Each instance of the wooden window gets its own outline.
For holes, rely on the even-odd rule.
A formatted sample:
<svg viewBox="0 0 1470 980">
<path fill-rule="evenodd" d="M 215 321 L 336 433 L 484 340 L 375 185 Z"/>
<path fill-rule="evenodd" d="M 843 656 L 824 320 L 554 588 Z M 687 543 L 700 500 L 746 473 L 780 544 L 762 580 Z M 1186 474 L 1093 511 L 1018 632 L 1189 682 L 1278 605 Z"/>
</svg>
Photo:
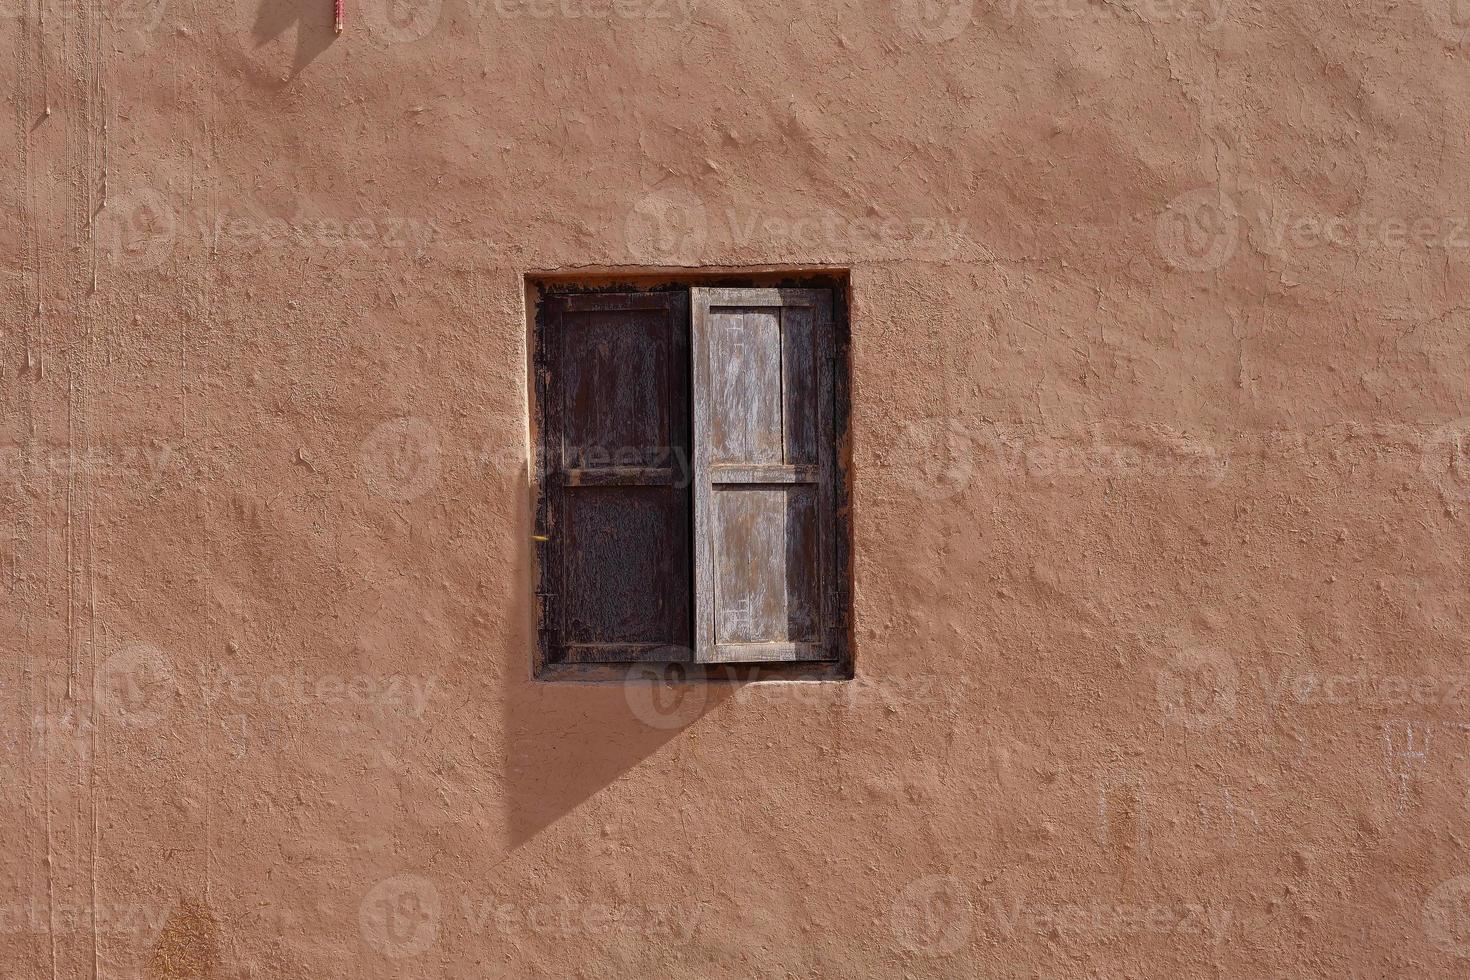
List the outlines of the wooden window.
<svg viewBox="0 0 1470 980">
<path fill-rule="evenodd" d="M 632 664 L 654 662 L 698 663 L 777 676 L 851 676 L 844 581 L 847 531 L 839 516 L 844 489 L 838 452 L 843 380 L 831 289 L 692 285 L 645 292 L 585 292 L 544 296 L 536 329 L 535 356 L 541 484 L 537 507 L 539 676 L 596 678 Z"/>
</svg>

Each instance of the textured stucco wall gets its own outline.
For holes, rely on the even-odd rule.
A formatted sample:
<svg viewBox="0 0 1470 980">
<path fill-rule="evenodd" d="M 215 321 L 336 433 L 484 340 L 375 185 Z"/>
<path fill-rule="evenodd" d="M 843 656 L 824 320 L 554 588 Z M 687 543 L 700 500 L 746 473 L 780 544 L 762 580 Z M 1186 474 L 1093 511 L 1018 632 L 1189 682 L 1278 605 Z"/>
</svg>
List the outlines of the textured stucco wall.
<svg viewBox="0 0 1470 980">
<path fill-rule="evenodd" d="M 1448 0 L 1379 5 L 1179 0 L 894 3 L 534 0 L 348 0 L 346 34 L 333 40 L 329 0 L 0 1 L 0 79 L 14 119 L 4 130 L 0 369 L 0 699 L 0 972 L 9 977 L 1445 977 L 1464 975 L 1470 950 L 1470 666 L 1466 666 L 1468 472 L 1454 465 L 1469 411 L 1469 30 Z M 849 685 L 694 688 L 679 702 L 620 687 L 531 684 L 524 275 L 540 269 L 818 264 L 851 269 L 857 674 Z"/>
</svg>

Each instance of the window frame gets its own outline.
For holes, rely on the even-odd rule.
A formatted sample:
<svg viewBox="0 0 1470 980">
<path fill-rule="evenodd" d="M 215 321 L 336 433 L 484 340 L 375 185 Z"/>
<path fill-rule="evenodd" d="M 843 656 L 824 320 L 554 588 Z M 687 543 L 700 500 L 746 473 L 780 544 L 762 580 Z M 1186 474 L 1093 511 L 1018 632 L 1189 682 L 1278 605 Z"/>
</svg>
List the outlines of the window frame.
<svg viewBox="0 0 1470 980">
<path fill-rule="evenodd" d="M 527 351 L 531 464 L 529 483 L 532 525 L 530 529 L 532 676 L 536 681 L 622 682 L 634 671 L 645 677 L 649 669 L 661 670 L 672 678 L 711 682 L 808 681 L 850 680 L 855 674 L 852 571 L 851 433 L 850 429 L 851 335 L 849 324 L 849 281 L 846 269 L 808 271 L 641 273 L 591 276 L 574 273 L 546 273 L 526 275 Z M 538 540 L 548 507 L 546 430 L 544 423 L 554 394 L 545 360 L 549 297 L 613 293 L 681 292 L 692 298 L 692 287 L 765 289 L 826 290 L 831 294 L 832 345 L 833 495 L 835 530 L 831 556 L 837 629 L 834 660 L 761 663 L 687 663 L 637 662 L 569 663 L 552 661 L 540 596 L 548 592 L 553 573 Z M 697 526 L 695 520 L 694 485 L 689 491 L 691 562 Z M 692 567 L 689 598 L 692 611 L 700 601 Z M 692 343 L 692 314 L 685 325 Z M 688 400 L 692 426 L 693 400 Z"/>
</svg>

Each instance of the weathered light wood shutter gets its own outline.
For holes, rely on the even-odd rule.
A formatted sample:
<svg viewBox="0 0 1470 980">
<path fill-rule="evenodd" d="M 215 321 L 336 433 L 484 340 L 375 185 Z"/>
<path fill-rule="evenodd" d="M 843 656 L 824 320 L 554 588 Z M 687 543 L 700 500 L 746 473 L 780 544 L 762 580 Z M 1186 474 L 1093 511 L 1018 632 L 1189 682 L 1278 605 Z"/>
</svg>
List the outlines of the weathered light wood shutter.
<svg viewBox="0 0 1470 980">
<path fill-rule="evenodd" d="M 695 562 L 695 660 L 724 663 L 829 660 L 838 657 L 834 568 L 835 540 L 832 303 L 828 290 L 695 287 L 693 293 L 692 335 L 694 430 Z"/>
<path fill-rule="evenodd" d="M 592 663 L 689 660 L 692 656 L 690 630 L 691 563 L 690 558 L 688 297 L 682 293 L 604 294 L 547 297 L 537 362 L 538 394 L 542 408 L 543 491 L 537 520 L 542 552 L 539 616 L 550 663 Z"/>
</svg>

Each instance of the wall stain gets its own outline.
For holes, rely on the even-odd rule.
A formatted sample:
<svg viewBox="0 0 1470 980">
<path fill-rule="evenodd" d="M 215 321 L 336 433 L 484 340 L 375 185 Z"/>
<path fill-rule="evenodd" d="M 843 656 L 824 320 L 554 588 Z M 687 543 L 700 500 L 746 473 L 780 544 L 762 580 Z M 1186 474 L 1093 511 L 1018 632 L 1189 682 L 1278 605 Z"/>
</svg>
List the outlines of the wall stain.
<svg viewBox="0 0 1470 980">
<path fill-rule="evenodd" d="M 170 914 L 154 947 L 147 974 L 149 980 L 207 980 L 221 976 L 220 957 L 219 924 L 212 911 L 205 904 L 183 900 Z"/>
</svg>

